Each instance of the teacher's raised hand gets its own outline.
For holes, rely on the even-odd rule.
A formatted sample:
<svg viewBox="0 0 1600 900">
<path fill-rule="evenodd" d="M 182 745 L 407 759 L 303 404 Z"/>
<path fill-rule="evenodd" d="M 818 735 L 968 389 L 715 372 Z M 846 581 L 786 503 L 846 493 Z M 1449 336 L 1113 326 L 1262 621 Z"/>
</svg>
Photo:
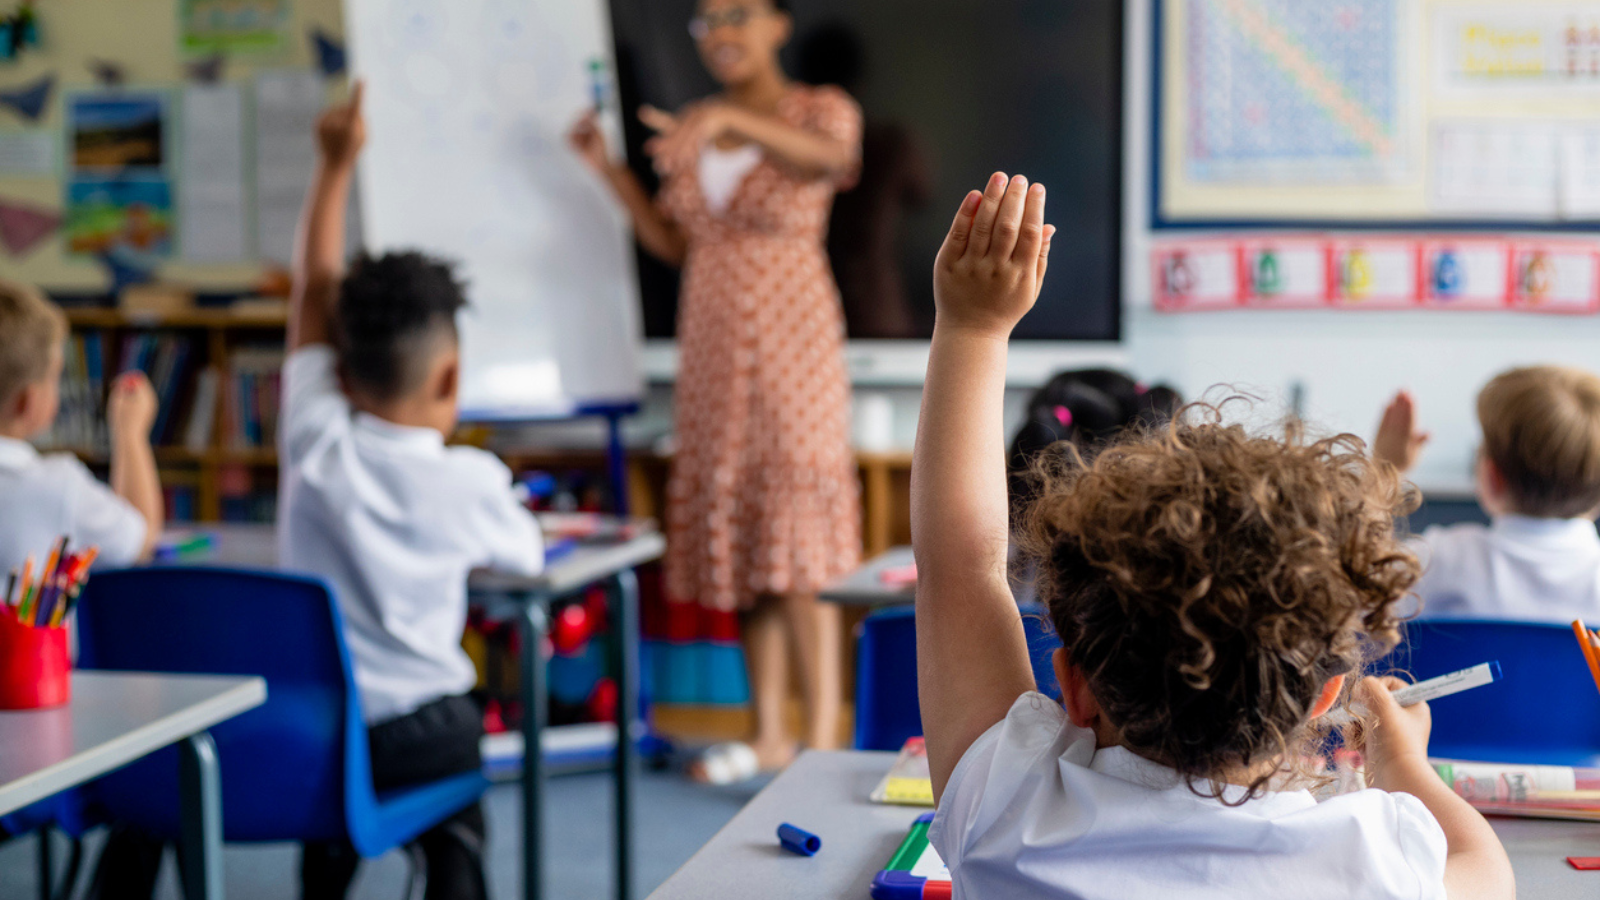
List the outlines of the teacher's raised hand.
<svg viewBox="0 0 1600 900">
<path fill-rule="evenodd" d="M 591 111 L 577 121 L 567 136 L 569 144 L 583 162 L 597 173 L 606 174 L 611 164 L 610 151 L 604 133 L 599 126 L 598 117 L 595 112 Z"/>
<path fill-rule="evenodd" d="M 734 111 L 725 105 L 717 102 L 704 102 L 693 106 L 676 116 L 648 104 L 640 108 L 639 117 L 641 122 L 656 132 L 656 136 L 647 141 L 644 148 L 656 163 L 658 169 L 675 161 L 691 159 L 697 155 L 701 147 L 722 137 L 730 130 Z"/>
</svg>

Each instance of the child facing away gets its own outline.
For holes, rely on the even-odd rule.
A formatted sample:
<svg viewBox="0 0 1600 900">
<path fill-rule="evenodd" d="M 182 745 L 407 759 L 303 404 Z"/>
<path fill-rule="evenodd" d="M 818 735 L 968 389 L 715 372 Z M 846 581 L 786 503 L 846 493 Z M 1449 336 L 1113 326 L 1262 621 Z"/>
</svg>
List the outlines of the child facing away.
<svg viewBox="0 0 1600 900">
<path fill-rule="evenodd" d="M 1491 379 L 1478 394 L 1477 411 L 1482 439 L 1474 470 L 1479 505 L 1492 517 L 1489 527 L 1474 523 L 1430 527 L 1411 542 L 1425 569 L 1415 588 L 1422 618 L 1487 618 L 1567 624 L 1573 620 L 1600 621 L 1600 538 L 1594 521 L 1600 510 L 1600 377 L 1573 367 L 1539 366 L 1508 370 Z M 1374 456 L 1394 465 L 1403 476 L 1414 467 L 1429 436 L 1417 430 L 1415 401 L 1403 390 L 1385 408 L 1373 446 Z"/>
<path fill-rule="evenodd" d="M 98 546 L 101 565 L 124 566 L 145 559 L 161 534 L 164 512 L 162 494 L 149 436 L 157 411 L 157 399 L 148 379 L 140 372 L 124 373 L 114 381 L 106 408 L 110 445 L 110 484 L 99 483 L 79 460 L 67 454 L 40 455 L 29 441 L 49 431 L 58 411 L 66 329 L 65 316 L 42 293 L 22 284 L 0 280 L 0 576 L 24 563 L 29 554 L 42 566 L 47 552 L 64 534 L 75 547 Z"/>
<path fill-rule="evenodd" d="M 1485 820 L 1445 785 L 1427 764 L 1428 708 L 1400 708 L 1389 693 L 1399 680 L 1356 679 L 1366 646 L 1397 640 L 1391 607 L 1416 578 L 1416 562 L 1393 537 L 1392 509 L 1406 497 L 1391 469 L 1372 464 L 1359 440 L 1348 436 L 1314 442 L 1258 436 L 1209 416 L 1186 415 L 1160 433 L 1113 442 L 1084 464 L 1072 452 L 1044 479 L 1024 529 L 1039 558 L 1039 592 L 1064 643 L 1053 661 L 1064 699 L 1060 705 L 1035 692 L 1022 624 L 1006 580 L 1008 513 L 1002 414 L 1008 336 L 1039 295 L 1053 231 L 1043 223 L 1044 189 L 998 174 L 963 201 L 935 266 L 936 319 L 913 471 L 913 536 L 919 570 L 916 616 L 920 704 L 938 812 L 929 837 L 950 868 L 957 897 L 1076 897 L 1511 898 L 1515 892 L 1508 858 Z M 1364 752 L 1372 788 L 1318 802 L 1293 785 L 1295 762 L 1325 730 L 1315 721 L 1353 692 L 1371 711 L 1364 733 L 1350 736 Z"/>
<path fill-rule="evenodd" d="M 479 449 L 445 446 L 458 417 L 459 345 L 455 317 L 466 301 L 448 266 L 413 252 L 360 257 L 345 272 L 344 219 L 355 164 L 366 137 L 358 82 L 349 103 L 326 111 L 317 124 L 318 161 L 297 237 L 280 428 L 283 477 L 279 546 L 281 566 L 326 578 L 339 605 L 369 737 L 372 781 L 379 792 L 481 768 L 482 710 L 468 692 L 477 681 L 474 667 L 462 648 L 468 572 L 481 567 L 532 577 L 543 568 L 543 544 L 536 520 L 514 497 L 511 472 L 498 459 Z M 416 843 L 425 858 L 426 898 L 486 897 L 483 810 L 475 803 L 419 837 Z M 302 897 L 343 898 L 361 860 L 352 845 L 342 842 L 307 844 L 301 854 Z M 101 896 L 149 897 L 155 869 L 147 855 L 109 842 L 95 880 Z M 106 872 L 108 861 L 133 859 L 123 871 Z"/>
</svg>

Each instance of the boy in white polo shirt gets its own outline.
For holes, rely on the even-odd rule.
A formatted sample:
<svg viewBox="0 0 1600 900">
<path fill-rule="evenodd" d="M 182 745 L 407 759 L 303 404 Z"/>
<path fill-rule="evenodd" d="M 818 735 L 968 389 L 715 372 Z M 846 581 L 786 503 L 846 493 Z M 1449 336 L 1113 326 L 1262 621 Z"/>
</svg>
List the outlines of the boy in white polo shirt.
<svg viewBox="0 0 1600 900">
<path fill-rule="evenodd" d="M 344 217 L 354 166 L 365 137 L 359 83 L 349 104 L 329 110 L 318 123 L 319 161 L 299 233 L 284 388 L 281 452 L 285 463 L 280 548 L 285 567 L 319 574 L 331 583 L 340 604 L 370 736 L 373 780 L 379 790 L 478 768 L 483 715 L 467 692 L 475 682 L 475 670 L 460 645 L 466 616 L 466 581 L 470 570 L 484 567 L 533 576 L 542 569 L 543 545 L 534 517 L 514 498 L 511 473 L 499 460 L 482 450 L 444 445 L 457 424 L 460 359 L 455 314 L 466 302 L 448 266 L 413 252 L 360 258 L 344 273 Z M 482 898 L 484 825 L 481 809 L 476 804 L 420 838 L 427 865 L 427 897 Z M 307 845 L 301 866 L 304 897 L 342 897 L 359 860 L 350 846 Z"/>
<path fill-rule="evenodd" d="M 317 124 L 318 161 L 297 238 L 280 427 L 283 476 L 279 546 L 282 566 L 326 578 L 340 607 L 368 731 L 373 785 L 383 791 L 479 768 L 483 712 L 467 692 L 476 684 L 475 669 L 462 648 L 468 572 L 477 567 L 533 576 L 543 568 L 543 543 L 534 517 L 514 499 L 511 471 L 486 451 L 444 444 L 457 423 L 458 339 L 454 315 L 466 303 L 448 265 L 412 252 L 360 258 L 345 272 L 344 215 L 357 158 L 365 139 L 359 82 L 349 103 L 326 111 Z M 424 858 L 425 898 L 485 898 L 483 814 L 477 803 L 421 836 L 413 847 Z M 91 897 L 150 897 L 160 844 L 136 847 L 136 838 L 114 834 L 104 853 Z M 302 898 L 344 898 L 361 858 L 347 842 L 305 844 L 301 866 Z"/>
<path fill-rule="evenodd" d="M 66 323 L 61 311 L 41 294 L 26 285 L 0 280 L 0 576 L 22 565 L 30 553 L 41 566 L 49 550 L 63 534 L 79 549 L 96 544 L 103 565 L 128 565 L 145 557 L 159 536 L 163 522 L 163 501 L 149 436 L 157 411 L 157 399 L 146 377 L 134 371 L 115 380 L 106 410 L 111 442 L 110 486 L 97 481 L 82 463 L 70 455 L 40 455 L 29 442 L 49 429 L 58 412 Z"/>
<path fill-rule="evenodd" d="M 1411 542 L 1425 569 L 1415 588 L 1424 618 L 1486 618 L 1566 624 L 1577 618 L 1600 623 L 1600 539 L 1594 520 L 1600 509 L 1600 377 L 1576 368 L 1542 366 L 1514 369 L 1496 376 L 1479 392 L 1477 412 L 1483 438 L 1476 467 L 1478 499 L 1493 521 L 1487 527 L 1474 523 L 1429 528 Z M 1413 467 L 1428 436 L 1415 430 L 1415 405 L 1409 394 L 1401 391 L 1386 408 L 1372 451 L 1405 473 Z"/>
</svg>

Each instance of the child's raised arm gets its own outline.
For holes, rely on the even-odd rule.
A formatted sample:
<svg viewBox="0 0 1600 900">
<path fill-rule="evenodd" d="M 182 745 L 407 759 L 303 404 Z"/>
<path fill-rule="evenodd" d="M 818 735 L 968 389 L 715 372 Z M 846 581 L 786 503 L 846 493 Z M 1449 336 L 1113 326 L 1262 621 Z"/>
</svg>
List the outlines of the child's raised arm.
<svg viewBox="0 0 1600 900">
<path fill-rule="evenodd" d="M 935 795 L 939 797 L 962 754 L 984 731 L 1005 717 L 1015 698 L 1034 687 L 1022 624 L 1006 576 L 1009 517 L 1004 460 L 1003 408 L 1007 347 L 1011 330 L 1035 302 L 1044 276 L 1053 229 L 1044 224 L 1045 188 L 997 172 L 982 194 L 973 190 L 962 203 L 935 264 L 936 317 L 912 471 L 912 533 L 918 572 L 916 615 L 920 707 Z"/>
<path fill-rule="evenodd" d="M 326 109 L 316 126 L 318 161 L 302 214 L 296 240 L 290 313 L 287 338 L 290 352 L 305 345 L 330 343 L 333 306 L 345 265 L 345 216 L 355 164 L 365 140 L 365 126 L 361 111 L 363 84 L 357 81 L 348 103 Z"/>
</svg>

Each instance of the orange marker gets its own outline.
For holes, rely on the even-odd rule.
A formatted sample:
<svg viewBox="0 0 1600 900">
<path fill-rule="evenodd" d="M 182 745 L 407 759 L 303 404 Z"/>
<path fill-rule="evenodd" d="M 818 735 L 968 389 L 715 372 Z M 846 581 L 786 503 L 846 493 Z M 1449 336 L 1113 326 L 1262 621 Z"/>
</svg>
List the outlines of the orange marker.
<svg viewBox="0 0 1600 900">
<path fill-rule="evenodd" d="M 1581 621 L 1574 620 L 1572 626 L 1598 690 L 1600 690 L 1600 662 L 1597 662 L 1597 652 L 1592 641 L 1592 637 Z"/>
</svg>

